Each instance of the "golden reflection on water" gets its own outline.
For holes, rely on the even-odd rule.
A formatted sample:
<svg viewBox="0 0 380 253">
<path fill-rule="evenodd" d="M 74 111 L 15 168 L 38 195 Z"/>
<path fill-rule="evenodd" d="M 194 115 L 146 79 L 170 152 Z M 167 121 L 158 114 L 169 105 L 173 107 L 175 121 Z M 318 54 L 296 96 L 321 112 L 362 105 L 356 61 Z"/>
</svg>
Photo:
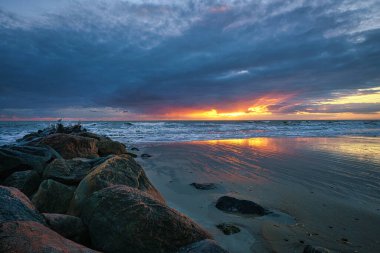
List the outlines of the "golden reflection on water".
<svg viewBox="0 0 380 253">
<path fill-rule="evenodd" d="M 277 138 L 272 138 L 258 137 L 260 138 L 238 139 L 234 139 L 212 140 L 202 141 L 196 142 L 200 144 L 213 145 L 225 146 L 228 145 L 239 146 L 243 147 L 252 148 L 256 150 L 260 150 L 269 152 L 274 153 L 279 153 L 284 151 L 284 143 L 282 143 L 281 139 Z"/>
<path fill-rule="evenodd" d="M 372 162 L 380 162 L 380 139 L 375 137 L 373 138 L 359 138 L 347 137 L 325 138 L 311 137 L 313 138 L 274 138 L 258 137 L 260 138 L 238 139 L 208 140 L 206 141 L 196 141 L 195 143 L 199 144 L 217 146 L 234 146 L 242 148 L 249 148 L 266 153 L 276 154 L 285 153 L 289 154 L 302 152 L 305 150 L 318 151 L 322 151 L 348 157 L 355 158 L 361 160 L 372 160 Z"/>
<path fill-rule="evenodd" d="M 270 140 L 267 138 L 252 138 L 250 139 L 232 139 L 216 140 L 212 140 L 204 141 L 208 144 L 214 145 L 223 144 L 241 145 L 244 146 L 263 147 L 265 147 L 269 145 Z"/>
<path fill-rule="evenodd" d="M 372 138 L 347 137 L 345 138 L 319 138 L 318 145 L 311 146 L 315 149 L 323 151 L 342 155 L 348 157 L 355 158 L 359 160 L 367 160 L 373 162 L 380 163 L 380 139 L 376 137 Z"/>
</svg>

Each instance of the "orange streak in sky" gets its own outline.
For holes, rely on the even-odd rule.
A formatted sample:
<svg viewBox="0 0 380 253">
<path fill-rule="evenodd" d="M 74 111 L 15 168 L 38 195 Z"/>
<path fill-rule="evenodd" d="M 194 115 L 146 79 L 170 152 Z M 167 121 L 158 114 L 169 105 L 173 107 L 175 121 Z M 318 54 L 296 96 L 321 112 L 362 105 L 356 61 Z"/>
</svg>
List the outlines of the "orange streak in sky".
<svg viewBox="0 0 380 253">
<path fill-rule="evenodd" d="M 267 116 L 272 114 L 269 108 L 270 106 L 278 104 L 288 99 L 291 95 L 285 95 L 271 94 L 274 96 L 267 96 L 257 99 L 253 101 L 243 101 L 233 108 L 226 110 L 222 110 L 218 109 L 218 106 L 211 108 L 203 110 L 196 110 L 186 109 L 172 112 L 165 115 L 169 118 L 201 119 L 212 120 L 242 119 L 257 116 Z"/>
</svg>

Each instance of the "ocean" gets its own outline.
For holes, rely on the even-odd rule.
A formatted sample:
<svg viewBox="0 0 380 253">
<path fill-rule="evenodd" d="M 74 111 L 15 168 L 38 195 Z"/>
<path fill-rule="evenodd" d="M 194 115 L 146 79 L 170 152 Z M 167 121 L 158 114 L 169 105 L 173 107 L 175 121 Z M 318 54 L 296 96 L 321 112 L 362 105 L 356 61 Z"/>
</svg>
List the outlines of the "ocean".
<svg viewBox="0 0 380 253">
<path fill-rule="evenodd" d="M 125 143 L 179 142 L 207 140 L 232 139 L 250 138 L 261 137 L 336 137 L 345 136 L 376 137 L 380 136 L 380 120 L 356 120 L 348 121 L 343 121 L 166 121 L 122 122 L 116 121 L 101 122 L 91 121 L 81 123 L 87 130 L 99 134 L 108 136 L 113 139 Z M 28 133 L 45 128 L 57 122 L 19 122 L 0 122 L 0 145 L 9 144 Z M 63 124 L 74 124 L 78 122 L 67 121 Z"/>
</svg>

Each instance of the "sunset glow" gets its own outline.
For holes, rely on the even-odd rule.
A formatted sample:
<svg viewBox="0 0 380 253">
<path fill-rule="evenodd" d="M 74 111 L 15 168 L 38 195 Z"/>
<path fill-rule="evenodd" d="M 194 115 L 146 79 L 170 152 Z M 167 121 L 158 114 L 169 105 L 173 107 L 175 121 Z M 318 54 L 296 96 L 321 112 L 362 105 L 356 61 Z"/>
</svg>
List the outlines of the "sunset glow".
<svg viewBox="0 0 380 253">
<path fill-rule="evenodd" d="M 379 112 L 380 110 L 380 87 L 376 87 L 374 88 L 366 89 L 362 89 L 358 90 L 357 94 L 350 95 L 346 96 L 342 96 L 335 99 L 332 99 L 320 102 L 321 105 L 335 105 L 350 104 L 355 103 L 362 104 L 366 104 L 370 103 L 379 104 Z M 363 92 L 372 92 L 370 93 L 364 93 L 363 95 Z"/>
<path fill-rule="evenodd" d="M 69 120 L 137 121 L 162 120 L 263 120 L 380 119 L 380 57 L 376 1 L 366 4 L 336 1 L 314 3 L 305 1 L 151 1 L 93 1 L 89 4 L 78 1 L 37 1 L 23 1 L 22 7 L 15 1 L 0 1 L 0 66 L 0 121 Z"/>
</svg>

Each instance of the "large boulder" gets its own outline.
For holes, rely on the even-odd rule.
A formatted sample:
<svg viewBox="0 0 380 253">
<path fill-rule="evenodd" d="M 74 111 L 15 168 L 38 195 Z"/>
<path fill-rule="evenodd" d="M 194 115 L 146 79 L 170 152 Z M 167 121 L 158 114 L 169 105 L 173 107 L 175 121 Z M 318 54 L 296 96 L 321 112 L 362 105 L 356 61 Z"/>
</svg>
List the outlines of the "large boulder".
<svg viewBox="0 0 380 253">
<path fill-rule="evenodd" d="M 126 148 L 125 145 L 119 142 L 110 140 L 108 139 L 104 139 L 97 142 L 97 144 L 98 152 L 99 156 L 107 156 L 113 154 L 118 155 L 123 154 L 126 152 Z"/>
<path fill-rule="evenodd" d="M 38 213 L 38 212 L 28 198 L 21 192 L 18 189 L 11 187 L 0 186 L 0 223 L 11 221 L 32 221 L 41 223 L 45 225 L 45 221 L 42 215 Z"/>
<path fill-rule="evenodd" d="M 85 244 L 88 245 L 90 240 L 89 241 L 89 236 L 87 228 L 84 224 L 80 218 L 73 216 L 63 214 L 49 213 L 43 213 L 44 218 L 45 217 L 47 224 L 50 228 L 64 237 L 71 240 L 81 244 Z"/>
<path fill-rule="evenodd" d="M 97 144 L 98 140 L 91 138 L 74 135 L 61 133 L 56 134 L 48 135 L 39 142 L 42 144 L 48 145 L 57 151 L 63 158 L 68 159 L 79 157 L 90 158 L 98 157 L 98 151 Z"/>
<path fill-rule="evenodd" d="M 71 241 L 61 236 L 57 233 L 39 223 L 31 221 L 14 221 L 10 222 L 0 223 L 0 236 L 1 240 L 0 247 L 0 252 L 15 252 L 33 253 L 37 252 L 46 253 L 94 253 L 95 251 Z"/>
<path fill-rule="evenodd" d="M 150 195 L 134 188 L 119 185 L 106 188 L 92 194 L 83 205 L 81 217 L 84 222 L 89 228 L 92 245 L 97 249 L 106 252 L 125 252 L 127 248 L 129 253 L 173 252 L 186 245 L 212 237 L 188 217 L 167 206 Z"/>
<path fill-rule="evenodd" d="M 228 253 L 228 251 L 227 251 L 217 244 L 214 240 L 207 239 L 197 242 L 196 242 L 181 248 L 177 253 Z"/>
<path fill-rule="evenodd" d="M 79 183 L 87 174 L 89 174 L 93 167 L 91 160 L 74 158 L 75 159 L 67 160 L 61 159 L 57 159 L 53 161 L 48 165 L 46 167 L 43 173 L 43 178 L 48 179 L 52 179 L 65 184 L 74 185 Z"/>
<path fill-rule="evenodd" d="M 11 174 L 16 171 L 29 170 L 35 170 L 41 174 L 47 164 L 52 160 L 60 157 L 55 151 L 48 147 L 44 147 L 22 146 L 4 146 L 0 148 L 0 180 L 1 180 L 7 177 Z"/>
<path fill-rule="evenodd" d="M 26 171 L 21 171 L 15 172 L 8 177 L 4 180 L 3 185 L 17 188 L 30 198 L 34 192 L 35 193 L 37 190 L 41 181 L 41 179 L 39 175 L 36 171 L 32 170 L 28 170 Z"/>
<path fill-rule="evenodd" d="M 127 155 L 121 155 L 119 156 L 114 156 L 106 160 L 95 168 L 80 182 L 74 194 L 74 197 L 70 205 L 69 213 L 75 215 L 79 215 L 83 203 L 92 193 L 107 187 L 115 185 L 124 185 L 132 187 L 148 193 L 159 201 L 165 202 L 161 195 L 150 182 L 141 166 L 132 158 Z"/>
<path fill-rule="evenodd" d="M 66 213 L 74 192 L 75 191 L 75 187 L 68 186 L 58 182 L 51 179 L 43 181 L 40 185 L 38 190 L 32 199 L 33 203 L 40 212 L 55 213 Z"/>
<path fill-rule="evenodd" d="M 223 211 L 232 213 L 249 214 L 253 215 L 262 216 L 270 213 L 271 212 L 261 206 L 251 201 L 247 200 L 241 200 L 233 197 L 227 196 L 223 196 L 218 199 L 216 204 L 216 208 Z"/>
</svg>

